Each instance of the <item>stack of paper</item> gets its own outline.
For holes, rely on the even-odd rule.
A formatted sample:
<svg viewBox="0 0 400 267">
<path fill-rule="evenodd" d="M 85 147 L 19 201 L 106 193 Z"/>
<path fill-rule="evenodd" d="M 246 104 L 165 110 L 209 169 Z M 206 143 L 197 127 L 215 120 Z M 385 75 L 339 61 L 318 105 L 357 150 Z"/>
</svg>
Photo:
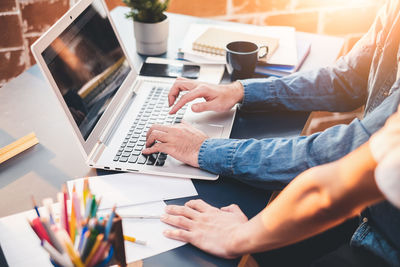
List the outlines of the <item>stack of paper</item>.
<svg viewBox="0 0 400 267">
<path fill-rule="evenodd" d="M 108 214 L 112 205 L 117 204 L 117 213 L 128 215 L 160 215 L 164 213 L 165 203 L 161 200 L 198 195 L 190 179 L 168 178 L 146 175 L 121 173 L 123 174 L 109 175 L 89 178 L 89 183 L 92 193 L 102 197 L 100 213 Z M 29 225 L 27 219 L 32 219 L 36 217 L 35 211 L 31 210 L 0 219 L 0 243 L 8 264 L 12 266 L 51 266 L 47 252 L 40 246 L 40 241 Z M 163 223 L 158 219 L 123 219 L 123 230 L 125 235 L 133 236 L 138 239 L 146 241 L 146 246 L 125 241 L 126 258 L 128 263 L 149 257 L 183 245 L 186 243 L 169 239 L 163 236 L 163 231 L 172 227 Z M 75 184 L 79 193 L 82 189 L 83 179 L 79 179 L 68 182 L 69 189 Z M 57 202 L 53 207 L 55 217 L 60 214 L 60 206 Z M 39 209 L 41 214 L 47 213 L 43 207 Z"/>
<path fill-rule="evenodd" d="M 310 52 L 311 48 L 311 42 L 305 40 L 297 39 L 297 54 L 298 58 L 297 63 L 296 65 L 290 65 L 268 64 L 259 64 L 256 66 L 255 73 L 263 75 L 274 76 L 279 77 L 286 76 L 295 72 L 299 69 L 307 57 Z"/>
</svg>

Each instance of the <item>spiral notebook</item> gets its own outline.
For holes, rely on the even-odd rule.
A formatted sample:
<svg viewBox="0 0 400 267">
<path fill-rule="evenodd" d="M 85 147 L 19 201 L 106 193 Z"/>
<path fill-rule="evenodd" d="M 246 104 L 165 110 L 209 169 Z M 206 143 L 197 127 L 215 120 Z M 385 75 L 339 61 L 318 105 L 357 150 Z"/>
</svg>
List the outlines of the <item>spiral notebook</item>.
<svg viewBox="0 0 400 267">
<path fill-rule="evenodd" d="M 192 49 L 196 51 L 217 55 L 221 56 L 225 56 L 225 48 L 228 43 L 235 41 L 248 41 L 253 42 L 260 46 L 264 45 L 268 46 L 268 54 L 266 58 L 259 59 L 262 61 L 265 61 L 269 59 L 278 47 L 279 43 L 279 39 L 275 38 L 238 32 L 223 29 L 210 27 L 194 41 L 192 45 Z"/>
</svg>

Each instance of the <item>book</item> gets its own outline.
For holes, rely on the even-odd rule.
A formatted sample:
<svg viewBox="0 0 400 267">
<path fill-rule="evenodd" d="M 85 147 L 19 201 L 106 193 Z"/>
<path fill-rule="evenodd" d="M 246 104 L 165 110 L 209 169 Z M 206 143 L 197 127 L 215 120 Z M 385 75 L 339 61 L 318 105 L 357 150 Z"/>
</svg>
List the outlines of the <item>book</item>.
<svg viewBox="0 0 400 267">
<path fill-rule="evenodd" d="M 279 44 L 275 52 L 268 58 L 266 63 L 270 64 L 293 65 L 297 65 L 297 54 L 296 45 L 295 30 L 293 27 L 281 26 L 262 26 L 239 24 L 227 25 L 197 24 L 191 24 L 183 41 L 183 44 L 178 53 L 178 59 L 188 60 L 200 64 L 225 64 L 226 62 L 225 56 L 211 54 L 199 51 L 193 50 L 193 42 L 203 34 L 208 28 L 216 28 L 234 32 L 245 33 L 251 32 L 252 34 L 266 37 L 279 39 Z"/>
<path fill-rule="evenodd" d="M 260 46 L 268 46 L 268 53 L 266 58 L 261 58 L 260 61 L 265 61 L 270 58 L 277 48 L 279 44 L 279 39 L 265 36 L 258 35 L 232 31 L 220 28 L 210 27 L 195 40 L 192 45 L 193 50 L 216 55 L 225 56 L 226 52 L 226 45 L 231 42 L 238 41 L 247 41 L 252 42 Z"/>
<path fill-rule="evenodd" d="M 311 41 L 299 39 L 297 41 L 297 49 L 298 63 L 295 65 L 291 66 L 287 65 L 269 64 L 259 64 L 256 66 L 255 73 L 258 74 L 272 76 L 280 77 L 288 75 L 293 73 L 297 71 L 302 65 L 309 54 L 311 50 Z"/>
</svg>

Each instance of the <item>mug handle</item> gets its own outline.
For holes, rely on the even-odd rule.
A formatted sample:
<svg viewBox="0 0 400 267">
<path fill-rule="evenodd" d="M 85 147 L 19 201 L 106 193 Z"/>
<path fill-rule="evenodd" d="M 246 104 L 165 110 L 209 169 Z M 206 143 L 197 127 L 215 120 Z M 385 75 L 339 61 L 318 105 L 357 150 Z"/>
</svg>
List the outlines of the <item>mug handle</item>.
<svg viewBox="0 0 400 267">
<path fill-rule="evenodd" d="M 260 59 L 267 56 L 269 51 L 269 49 L 267 45 L 263 45 L 259 47 L 259 50 L 258 59 Z M 265 51 L 265 52 L 260 55 L 260 52 L 264 47 Z"/>
</svg>

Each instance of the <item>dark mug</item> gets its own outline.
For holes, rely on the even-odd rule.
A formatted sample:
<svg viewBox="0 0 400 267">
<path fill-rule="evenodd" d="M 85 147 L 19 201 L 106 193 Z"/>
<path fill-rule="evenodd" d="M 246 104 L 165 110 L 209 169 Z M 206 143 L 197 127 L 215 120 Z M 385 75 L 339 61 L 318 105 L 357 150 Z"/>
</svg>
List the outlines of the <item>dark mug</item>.
<svg viewBox="0 0 400 267">
<path fill-rule="evenodd" d="M 259 46 L 254 43 L 246 41 L 235 41 L 230 43 L 226 47 L 226 56 L 227 68 L 228 72 L 231 76 L 232 81 L 239 79 L 244 79 L 253 77 L 254 72 L 258 59 L 263 57 L 267 55 L 268 51 L 268 46 Z M 259 53 L 262 48 L 265 48 L 265 52 L 260 57 Z"/>
</svg>

